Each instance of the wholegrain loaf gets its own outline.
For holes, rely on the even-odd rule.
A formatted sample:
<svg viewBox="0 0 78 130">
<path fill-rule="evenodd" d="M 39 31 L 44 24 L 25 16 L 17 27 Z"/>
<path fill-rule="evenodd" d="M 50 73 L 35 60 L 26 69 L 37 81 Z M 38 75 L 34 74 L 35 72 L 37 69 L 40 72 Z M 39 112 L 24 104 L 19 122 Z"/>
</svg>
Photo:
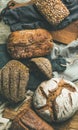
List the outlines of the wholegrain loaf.
<svg viewBox="0 0 78 130">
<path fill-rule="evenodd" d="M 64 21 L 64 17 L 65 18 L 70 14 L 68 9 L 67 8 L 62 2 L 61 0 L 33 0 L 35 5 L 36 5 L 37 8 L 46 19 L 50 24 L 55 25 L 59 24 L 63 19 Z"/>
<path fill-rule="evenodd" d="M 17 103 L 18 102 L 24 100 L 25 96 L 25 92 L 26 92 L 27 85 L 29 78 L 29 71 L 28 67 L 27 67 L 20 62 L 15 60 L 12 60 L 8 62 L 0 71 L 0 93 L 7 99 L 11 102 Z"/>
<path fill-rule="evenodd" d="M 53 47 L 52 37 L 50 33 L 47 30 L 43 29 L 36 29 L 32 30 L 25 30 L 13 32 L 11 33 L 8 39 L 7 49 L 12 58 L 16 59 L 25 58 L 30 58 L 35 57 L 48 55 L 51 51 Z"/>
</svg>

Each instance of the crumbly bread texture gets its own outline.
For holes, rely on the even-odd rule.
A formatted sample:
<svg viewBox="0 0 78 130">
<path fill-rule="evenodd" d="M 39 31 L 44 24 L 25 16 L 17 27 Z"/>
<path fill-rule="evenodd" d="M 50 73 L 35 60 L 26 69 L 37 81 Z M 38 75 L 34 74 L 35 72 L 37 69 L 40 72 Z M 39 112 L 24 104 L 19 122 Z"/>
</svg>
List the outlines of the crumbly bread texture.
<svg viewBox="0 0 78 130">
<path fill-rule="evenodd" d="M 10 128 L 10 130 L 53 130 L 53 127 L 48 124 L 45 122 L 39 117 L 38 116 L 32 109 L 29 108 L 22 111 L 22 112 L 18 114 L 16 118 L 14 120 Z"/>
<path fill-rule="evenodd" d="M 33 97 L 33 101 L 34 107 L 36 111 L 43 119 L 51 123 L 52 122 L 61 122 L 66 120 L 72 116 L 78 109 L 78 104 L 77 106 L 78 98 L 78 88 L 71 82 L 63 79 L 53 78 L 48 81 L 42 82 L 39 86 L 35 92 Z"/>
<path fill-rule="evenodd" d="M 25 94 L 27 85 L 29 78 L 29 69 L 24 65 L 20 62 L 15 60 L 12 60 L 10 61 L 1 69 L 0 74 L 0 93 L 7 99 L 12 102 L 15 102 L 16 103 L 23 100 L 25 98 Z"/>
<path fill-rule="evenodd" d="M 67 8 L 62 2 L 61 0 L 33 0 L 37 8 L 46 19 L 50 24 L 55 25 L 59 24 L 63 19 L 64 21 L 64 17 L 65 18 L 70 14 L 68 9 Z"/>
<path fill-rule="evenodd" d="M 47 58 L 41 57 L 37 58 L 32 58 L 30 61 L 30 66 L 31 72 L 32 70 L 37 77 L 38 75 L 38 78 L 42 78 L 44 80 L 53 78 L 52 77 L 52 66 L 50 62 Z"/>
<path fill-rule="evenodd" d="M 8 42 L 7 49 L 9 53 L 12 57 L 16 59 L 23 58 L 29 58 L 33 57 L 42 56 L 46 55 L 50 53 L 53 47 L 52 38 L 51 34 L 46 30 L 42 29 L 35 29 L 33 30 L 27 30 L 12 32 L 9 37 L 8 40 Z"/>
</svg>

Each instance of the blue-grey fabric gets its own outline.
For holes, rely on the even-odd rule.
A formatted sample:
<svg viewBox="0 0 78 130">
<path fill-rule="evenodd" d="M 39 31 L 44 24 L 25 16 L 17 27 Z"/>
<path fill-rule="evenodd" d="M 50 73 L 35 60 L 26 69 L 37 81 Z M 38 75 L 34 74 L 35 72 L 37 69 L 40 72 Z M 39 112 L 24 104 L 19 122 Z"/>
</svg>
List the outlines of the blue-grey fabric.
<svg viewBox="0 0 78 130">
<path fill-rule="evenodd" d="M 11 58 L 8 53 L 7 50 L 6 44 L 1 44 L 0 47 L 0 70 L 10 59 L 11 61 Z"/>
<path fill-rule="evenodd" d="M 44 19 L 42 15 L 39 13 L 34 5 L 27 5 L 29 6 L 24 6 L 13 9 L 6 8 L 2 11 L 1 15 L 3 20 L 6 24 L 10 25 L 11 31 L 21 30 L 28 29 L 29 29 L 44 28 L 50 31 L 51 30 L 53 29 L 52 25 L 49 24 L 46 20 L 47 19 Z"/>
<path fill-rule="evenodd" d="M 8 24 L 10 27 L 12 32 L 13 31 L 27 29 L 45 28 L 46 29 L 50 31 L 63 29 L 64 28 L 66 27 L 71 23 L 77 20 L 78 20 L 78 0 L 62 0 L 62 2 L 63 2 L 70 12 L 69 16 L 64 19 L 61 23 L 56 26 L 53 25 L 53 26 L 48 22 L 47 21 L 40 13 L 35 6 L 36 5 L 31 5 L 19 7 L 14 9 L 5 8 L 2 12 L 1 14 L 2 18 L 6 24 Z"/>
<path fill-rule="evenodd" d="M 70 43 L 70 44 L 66 46 L 60 45 L 55 44 L 54 48 L 51 55 L 52 59 L 56 59 L 58 56 L 59 55 L 63 57 L 66 61 L 66 70 L 63 72 L 59 73 L 56 71 L 53 72 L 54 77 L 60 77 L 64 78 L 73 82 L 77 81 L 78 83 L 78 40 L 76 40 Z"/>
</svg>

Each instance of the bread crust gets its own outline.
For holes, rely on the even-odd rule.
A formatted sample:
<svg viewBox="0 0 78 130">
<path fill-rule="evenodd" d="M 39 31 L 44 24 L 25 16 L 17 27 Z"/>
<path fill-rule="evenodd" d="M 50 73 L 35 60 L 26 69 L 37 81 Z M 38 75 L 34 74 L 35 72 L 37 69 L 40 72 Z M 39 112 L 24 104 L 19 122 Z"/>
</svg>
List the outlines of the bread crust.
<svg viewBox="0 0 78 130">
<path fill-rule="evenodd" d="M 32 58 L 30 61 L 30 68 L 33 73 L 34 71 L 35 76 L 39 78 L 40 80 L 40 78 L 44 80 L 51 79 L 52 77 L 52 66 L 50 62 L 47 58 L 41 57 L 37 58 Z"/>
<path fill-rule="evenodd" d="M 53 127 L 48 124 L 45 122 L 39 117 L 38 116 L 32 109 L 29 108 L 24 110 L 20 113 L 19 114 L 15 119 L 12 124 L 10 130 L 53 130 Z"/>
<path fill-rule="evenodd" d="M 77 106 L 78 98 L 78 88 L 71 82 L 64 79 L 57 78 L 53 78 L 48 81 L 45 81 L 41 83 L 35 92 L 33 97 L 33 101 L 34 107 L 35 109 L 42 118 L 50 123 L 55 122 L 61 122 L 66 120 L 70 118 L 78 109 L 78 104 Z"/>
<path fill-rule="evenodd" d="M 50 24 L 55 25 L 59 24 L 63 19 L 64 21 L 64 17 L 65 19 L 70 13 L 66 6 L 63 4 L 61 0 L 33 0 L 37 8 L 46 19 Z"/>
<path fill-rule="evenodd" d="M 29 78 L 29 71 L 28 67 L 27 67 L 20 62 L 15 60 L 12 60 L 10 61 L 1 69 L 0 74 L 0 91 L 3 96 L 11 102 L 17 103 L 17 102 L 21 101 L 25 98 L 25 94 L 27 85 Z"/>
<path fill-rule="evenodd" d="M 46 55 L 50 53 L 53 47 L 52 38 L 51 34 L 47 31 L 43 29 L 36 29 L 32 30 L 27 30 L 12 32 L 9 37 L 8 40 L 8 42 L 7 49 L 9 53 L 12 57 L 16 59 L 23 58 L 28 58 L 42 56 Z"/>
</svg>

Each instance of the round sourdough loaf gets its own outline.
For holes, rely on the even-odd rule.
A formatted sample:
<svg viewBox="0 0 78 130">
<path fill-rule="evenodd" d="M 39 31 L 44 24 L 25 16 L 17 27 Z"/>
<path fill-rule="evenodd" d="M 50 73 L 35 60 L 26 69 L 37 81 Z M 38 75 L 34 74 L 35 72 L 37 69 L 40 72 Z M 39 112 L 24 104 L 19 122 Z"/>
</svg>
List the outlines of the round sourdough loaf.
<svg viewBox="0 0 78 130">
<path fill-rule="evenodd" d="M 75 84 L 71 82 L 64 79 L 57 78 L 53 78 L 47 81 L 45 81 L 40 84 L 35 92 L 33 97 L 33 101 L 34 107 L 38 114 L 45 120 L 51 123 L 52 122 L 61 122 L 66 120 L 70 118 L 78 109 L 78 89 L 75 85 Z"/>
</svg>

